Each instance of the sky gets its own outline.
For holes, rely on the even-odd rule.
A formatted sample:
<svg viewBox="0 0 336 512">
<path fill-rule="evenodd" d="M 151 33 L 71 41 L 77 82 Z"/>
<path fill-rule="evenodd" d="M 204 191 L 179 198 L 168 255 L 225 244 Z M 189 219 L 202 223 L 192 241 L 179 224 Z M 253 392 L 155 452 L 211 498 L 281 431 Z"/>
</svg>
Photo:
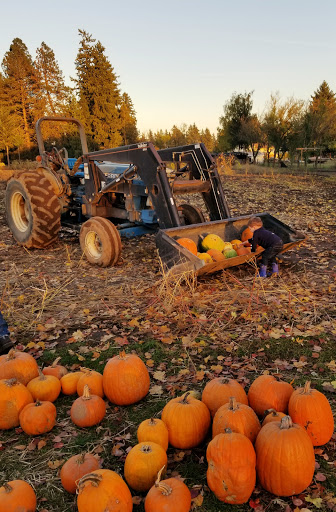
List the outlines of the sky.
<svg viewBox="0 0 336 512">
<path fill-rule="evenodd" d="M 75 76 L 75 60 L 79 44 L 78 29 L 84 29 L 104 45 L 106 54 L 119 78 L 121 91 L 129 94 L 135 107 L 139 131 L 171 129 L 173 125 L 196 124 L 199 129 L 209 128 L 211 132 L 216 133 L 223 107 L 233 94 L 253 91 L 254 111 L 262 115 L 271 94 L 278 92 L 283 99 L 293 96 L 298 99 L 308 100 L 324 79 L 336 91 L 336 0 L 235 0 L 171 0 L 164 2 L 157 0 L 126 1 L 104 0 L 60 0 L 53 2 L 37 0 L 0 0 L 1 25 L 0 36 L 0 61 L 8 50 L 14 37 L 22 38 L 33 58 L 42 41 L 52 48 L 67 83 L 71 84 L 70 78 Z"/>
</svg>

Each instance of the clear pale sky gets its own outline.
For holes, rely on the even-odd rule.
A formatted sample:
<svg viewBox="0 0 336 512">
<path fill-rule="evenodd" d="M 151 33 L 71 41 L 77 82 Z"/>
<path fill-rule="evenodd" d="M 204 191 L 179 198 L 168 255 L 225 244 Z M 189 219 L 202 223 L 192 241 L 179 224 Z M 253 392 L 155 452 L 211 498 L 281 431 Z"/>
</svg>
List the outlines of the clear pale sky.
<svg viewBox="0 0 336 512">
<path fill-rule="evenodd" d="M 272 92 L 279 91 L 281 98 L 294 97 L 307 100 L 324 79 L 336 91 L 336 0 L 267 0 L 171 0 L 164 2 L 149 0 L 117 0 L 59 0 L 52 2 L 37 0 L 0 0 L 1 25 L 0 34 L 0 61 L 8 49 L 14 37 L 22 38 L 34 59 L 37 47 L 44 41 L 53 49 L 68 84 L 71 76 L 75 76 L 74 64 L 79 44 L 78 27 L 88 31 L 105 46 L 107 55 L 119 78 L 121 89 L 130 95 L 137 113 L 139 131 L 169 129 L 175 125 L 195 123 L 200 129 L 208 127 L 212 132 L 216 132 L 224 105 L 234 92 L 254 91 L 254 110 L 261 114 Z"/>
</svg>

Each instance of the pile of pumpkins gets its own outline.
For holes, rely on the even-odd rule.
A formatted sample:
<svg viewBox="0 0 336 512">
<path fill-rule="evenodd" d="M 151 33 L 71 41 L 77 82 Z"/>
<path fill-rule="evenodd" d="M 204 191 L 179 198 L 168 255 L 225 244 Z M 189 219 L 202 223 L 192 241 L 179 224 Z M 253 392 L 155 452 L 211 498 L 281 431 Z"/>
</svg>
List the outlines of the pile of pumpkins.
<svg viewBox="0 0 336 512">
<path fill-rule="evenodd" d="M 261 375 L 253 381 L 247 394 L 239 382 L 231 378 L 218 377 L 208 382 L 201 395 L 193 390 L 170 400 L 163 409 L 161 419 L 151 418 L 142 422 L 137 429 L 138 443 L 127 454 L 124 467 L 124 479 L 112 470 L 100 469 L 98 459 L 89 453 L 75 455 L 65 462 L 59 474 L 64 490 L 77 495 L 78 512 L 101 512 L 108 510 L 131 512 L 133 508 L 132 497 L 129 487 L 138 492 L 146 492 L 145 512 L 189 512 L 191 505 L 191 495 L 187 486 L 177 478 L 162 479 L 167 467 L 167 450 L 169 445 L 182 450 L 192 449 L 205 441 L 212 423 L 212 438 L 206 450 L 208 486 L 220 501 L 233 505 L 247 502 L 255 486 L 257 476 L 261 487 L 278 496 L 290 496 L 303 492 L 311 483 L 315 467 L 314 446 L 320 446 L 328 442 L 333 434 L 334 420 L 329 402 L 321 392 L 311 388 L 309 382 L 295 391 L 291 385 L 270 375 Z M 53 403 L 61 391 L 66 395 L 80 394 L 71 406 L 71 420 L 81 428 L 100 424 L 106 413 L 105 395 L 114 405 L 122 406 L 133 404 L 145 397 L 149 390 L 150 380 L 146 366 L 137 355 L 122 352 L 107 362 L 103 374 L 87 369 L 69 373 L 58 361 L 40 371 L 34 358 L 26 353 L 13 350 L 8 354 L 0 357 L 0 429 L 8 429 L 19 426 L 29 435 L 40 435 L 50 431 L 56 423 L 56 409 Z M 31 486 L 22 480 L 13 480 L 0 487 L 0 512 L 13 512 L 21 507 L 32 512 L 36 511 L 36 495 Z"/>
<path fill-rule="evenodd" d="M 227 259 L 250 254 L 251 252 L 251 247 L 246 247 L 242 244 L 253 237 L 253 233 L 248 227 L 242 232 L 241 240 L 237 239 L 228 242 L 224 241 L 221 237 L 215 234 L 209 234 L 202 238 L 200 245 L 201 252 L 199 252 L 196 244 L 192 239 L 183 237 L 176 240 L 177 242 L 196 256 L 201 259 L 207 264 L 215 262 L 221 262 Z"/>
</svg>

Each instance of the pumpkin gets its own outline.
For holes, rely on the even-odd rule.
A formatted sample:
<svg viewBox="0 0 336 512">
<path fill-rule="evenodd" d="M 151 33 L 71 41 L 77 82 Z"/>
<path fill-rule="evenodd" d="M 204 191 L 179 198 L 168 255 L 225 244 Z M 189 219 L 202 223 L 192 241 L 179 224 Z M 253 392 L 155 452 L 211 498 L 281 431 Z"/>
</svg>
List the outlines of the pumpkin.
<svg viewBox="0 0 336 512">
<path fill-rule="evenodd" d="M 158 444 L 151 442 L 142 442 L 133 447 L 129 452 L 126 457 L 124 468 L 124 475 L 127 482 L 130 487 L 137 491 L 147 491 L 152 487 L 155 482 L 157 473 L 162 467 L 167 465 L 167 455 L 165 450 Z"/>
<path fill-rule="evenodd" d="M 214 493 L 219 500 L 231 504 L 242 504 L 247 502 L 254 489 L 256 480 L 256 455 L 251 441 L 241 433 L 234 433 L 229 428 L 227 431 L 216 436 L 210 442 L 207 449 L 206 455 L 208 463 L 207 478 L 207 482 L 209 487 Z"/>
<path fill-rule="evenodd" d="M 208 234 L 202 241 L 201 243 L 202 249 L 206 252 L 211 249 L 215 249 L 221 252 L 223 252 L 225 246 L 225 242 L 217 235 L 213 234 Z"/>
<path fill-rule="evenodd" d="M 126 484 L 120 476 L 113 471 L 104 469 L 98 469 L 82 477 L 78 483 L 78 491 L 77 504 L 78 512 L 105 512 L 109 510 L 117 512 L 132 512 L 133 508 L 132 496 L 130 491 Z"/>
<path fill-rule="evenodd" d="M 241 238 L 242 242 L 244 242 L 253 238 L 253 232 L 250 228 L 246 228 L 242 233 Z"/>
<path fill-rule="evenodd" d="M 10 379 L 8 380 L 0 380 L 0 429 L 10 429 L 19 425 L 19 414 L 26 405 L 34 402 L 32 395 L 24 385 L 15 379 Z"/>
<path fill-rule="evenodd" d="M 245 247 L 243 246 L 236 249 L 236 251 L 238 256 L 245 255 L 247 255 L 251 253 L 251 247 Z"/>
<path fill-rule="evenodd" d="M 188 238 L 179 238 L 178 240 L 177 238 L 177 243 L 185 248 L 189 251 L 196 256 L 197 254 L 197 247 L 194 241 Z"/>
<path fill-rule="evenodd" d="M 235 239 L 231 241 L 232 248 L 236 250 L 237 252 L 237 248 L 241 246 L 242 242 L 241 240 Z"/>
<path fill-rule="evenodd" d="M 61 384 L 59 380 L 55 377 L 51 375 L 44 375 L 41 371 L 39 376 L 33 379 L 27 384 L 27 388 L 30 392 L 35 400 L 54 402 L 58 397 L 60 393 L 61 389 Z"/>
<path fill-rule="evenodd" d="M 230 401 L 218 409 L 214 417 L 212 434 L 214 438 L 217 434 L 225 432 L 228 427 L 234 432 L 238 432 L 245 435 L 253 444 L 261 428 L 258 418 L 252 408 L 244 404 L 237 403 L 236 399 L 234 397 L 230 397 Z"/>
<path fill-rule="evenodd" d="M 206 254 L 210 255 L 213 261 L 218 262 L 224 261 L 225 259 L 225 257 L 222 252 L 216 249 L 209 249 Z"/>
<path fill-rule="evenodd" d="M 224 251 L 224 255 L 226 259 L 232 258 L 237 256 L 237 252 L 233 249 L 229 249 Z"/>
<path fill-rule="evenodd" d="M 210 414 L 206 405 L 201 401 L 193 397 L 187 392 L 183 397 L 174 398 L 167 403 L 163 410 L 161 417 L 168 429 L 169 437 L 169 443 L 176 448 L 187 449 L 194 447 L 201 443 L 204 439 L 208 431 L 210 424 Z"/>
<path fill-rule="evenodd" d="M 286 414 L 282 412 L 279 412 L 273 409 L 268 409 L 270 410 L 266 410 L 264 414 L 264 418 L 262 422 L 262 426 L 266 425 L 268 423 L 273 421 L 277 421 L 280 422 L 282 417 L 286 416 Z"/>
<path fill-rule="evenodd" d="M 103 386 L 105 394 L 111 402 L 117 405 L 129 405 L 138 402 L 147 395 L 150 385 L 150 380 L 148 371 L 142 360 L 136 354 L 127 354 L 123 350 L 119 355 L 114 357 L 108 361 L 104 369 L 103 376 Z"/>
<path fill-rule="evenodd" d="M 64 464 L 60 472 L 60 476 L 62 485 L 66 491 L 75 495 L 77 487 L 77 482 L 85 475 L 99 469 L 99 462 L 97 458 L 93 455 L 89 453 L 82 453 L 82 454 L 71 456 Z"/>
<path fill-rule="evenodd" d="M 96 395 L 91 395 L 89 391 L 89 387 L 85 384 L 82 397 L 77 398 L 72 405 L 70 413 L 71 418 L 74 424 L 80 427 L 87 427 L 99 424 L 105 416 L 106 412 L 106 405 L 103 399 Z"/>
<path fill-rule="evenodd" d="M 293 392 L 293 388 L 290 384 L 280 380 L 277 380 L 273 375 L 263 375 L 255 379 L 248 392 L 248 400 L 250 405 L 259 417 L 264 415 L 265 410 L 270 409 L 274 409 L 280 412 L 287 412 L 289 399 Z"/>
<path fill-rule="evenodd" d="M 212 263 L 213 261 L 213 260 L 210 254 L 206 253 L 197 253 L 197 257 L 205 262 L 205 264 Z"/>
<path fill-rule="evenodd" d="M 72 395 L 77 393 L 77 384 L 79 379 L 83 374 L 83 372 L 79 371 L 75 372 L 70 372 L 64 375 L 60 380 L 62 391 L 63 394 L 68 395 Z"/>
<path fill-rule="evenodd" d="M 51 366 L 48 366 L 43 369 L 42 372 L 45 375 L 51 375 L 56 377 L 60 380 L 64 375 L 68 373 L 68 370 L 63 366 L 58 364 L 59 360 L 60 362 L 61 357 L 58 357 L 52 364 Z"/>
<path fill-rule="evenodd" d="M 314 448 L 308 435 L 300 425 L 293 423 L 289 416 L 284 416 L 280 422 L 271 422 L 262 427 L 256 441 L 255 446 L 257 457 L 257 472 L 260 483 L 264 489 L 278 496 L 291 496 L 303 492 L 310 484 L 313 477 L 315 466 Z"/>
<path fill-rule="evenodd" d="M 176 478 L 171 478 L 164 480 L 160 480 L 162 472 L 164 468 L 162 468 L 159 472 L 154 485 L 149 491 L 145 500 L 145 512 L 189 512 L 191 505 L 191 495 L 187 486 L 180 480 Z"/>
<path fill-rule="evenodd" d="M 32 487 L 26 482 L 22 480 L 15 480 L 5 483 L 0 489 L 0 512 L 35 512 L 36 510 L 37 502 L 36 495 Z"/>
<path fill-rule="evenodd" d="M 10 379 L 14 378 L 18 381 L 25 385 L 31 380 L 39 375 L 38 366 L 35 359 L 29 354 L 11 349 L 8 354 L 0 356 L 0 379 Z"/>
<path fill-rule="evenodd" d="M 304 387 L 294 391 L 290 398 L 288 408 L 289 414 L 294 422 L 299 424 L 304 427 L 314 446 L 320 446 L 326 444 L 330 439 L 334 430 L 334 420 L 332 411 L 329 403 L 324 394 L 315 389 L 311 389 L 309 380 Z"/>
<path fill-rule="evenodd" d="M 138 427 L 137 433 L 138 443 L 142 442 L 151 441 L 156 443 L 163 447 L 166 452 L 168 448 L 168 430 L 165 424 L 161 419 L 154 418 L 144 420 Z"/>
<path fill-rule="evenodd" d="M 52 402 L 44 401 L 43 402 L 37 401 L 37 402 L 28 404 L 23 408 L 19 416 L 20 426 L 27 435 L 40 435 L 51 431 L 56 422 L 56 408 Z"/>
<path fill-rule="evenodd" d="M 212 418 L 218 409 L 223 405 L 229 402 L 230 397 L 235 397 L 238 402 L 242 404 L 248 405 L 248 399 L 245 390 L 236 380 L 223 377 L 218 377 L 208 382 L 203 390 L 202 399 L 210 411 Z"/>
<path fill-rule="evenodd" d="M 90 393 L 101 397 L 102 398 L 104 397 L 103 384 L 103 378 L 102 374 L 96 371 L 83 369 L 82 371 L 83 373 L 80 377 L 77 384 L 77 392 L 79 396 L 82 396 L 85 384 L 89 386 Z"/>
</svg>

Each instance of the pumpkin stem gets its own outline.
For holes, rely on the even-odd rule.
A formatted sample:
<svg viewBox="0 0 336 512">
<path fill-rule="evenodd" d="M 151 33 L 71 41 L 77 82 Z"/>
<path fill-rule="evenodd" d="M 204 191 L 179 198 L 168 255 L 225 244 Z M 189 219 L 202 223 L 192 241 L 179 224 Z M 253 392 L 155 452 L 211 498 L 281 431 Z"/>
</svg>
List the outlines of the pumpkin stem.
<svg viewBox="0 0 336 512">
<path fill-rule="evenodd" d="M 12 485 L 11 487 L 9 484 L 10 483 L 4 483 L 3 486 L 7 494 L 8 493 L 9 493 L 13 491 Z"/>
<path fill-rule="evenodd" d="M 46 380 L 46 377 L 40 369 L 38 369 L 39 375 L 39 380 Z"/>
<path fill-rule="evenodd" d="M 280 429 L 288 429 L 292 427 L 293 425 L 293 423 L 291 417 L 287 415 L 282 418 L 280 424 Z"/>
<path fill-rule="evenodd" d="M 16 351 L 15 349 L 11 349 L 8 353 L 7 358 L 7 360 L 10 360 L 15 359 Z"/>
<path fill-rule="evenodd" d="M 191 392 L 189 391 L 187 392 L 183 395 L 183 396 L 182 400 L 179 402 L 184 404 L 188 403 L 188 397 L 190 396 Z"/>
<path fill-rule="evenodd" d="M 163 466 L 158 473 L 157 478 L 155 482 L 155 487 L 157 487 L 160 491 L 161 489 L 162 494 L 166 496 L 170 495 L 172 492 L 172 488 L 165 483 L 161 481 L 162 472 L 164 471 L 165 467 L 166 466 Z"/>
<path fill-rule="evenodd" d="M 38 407 L 42 405 L 41 401 L 37 399 L 37 401 L 35 403 L 35 407 Z"/>
<path fill-rule="evenodd" d="M 90 400 L 91 398 L 89 386 L 86 384 L 85 386 L 84 384 L 82 399 L 85 400 Z"/>
<path fill-rule="evenodd" d="M 231 428 L 225 428 L 224 433 L 231 434 L 232 434 L 232 432 Z"/>
<path fill-rule="evenodd" d="M 93 472 L 83 476 L 78 482 L 77 484 L 77 488 L 76 493 L 78 494 L 84 486 L 85 482 L 90 482 L 93 487 L 98 487 L 103 478 L 102 475 L 97 474 Z"/>
<path fill-rule="evenodd" d="M 304 387 L 303 394 L 311 394 L 311 389 L 310 387 L 311 381 L 306 381 Z"/>
<path fill-rule="evenodd" d="M 261 424 L 263 422 L 268 415 L 272 414 L 273 418 L 274 417 L 278 415 L 278 413 L 275 409 L 269 408 L 271 409 L 266 409 L 264 412 L 264 414 L 261 420 Z"/>
<path fill-rule="evenodd" d="M 6 384 L 8 387 L 12 387 L 19 383 L 16 378 L 6 379 Z"/>
<path fill-rule="evenodd" d="M 76 463 L 79 465 L 83 464 L 85 461 L 86 453 L 84 452 L 80 454 L 76 460 Z"/>
<path fill-rule="evenodd" d="M 127 354 L 126 354 L 125 350 L 122 350 L 119 354 L 119 358 L 121 359 L 125 359 L 127 358 Z"/>
<path fill-rule="evenodd" d="M 59 357 L 55 359 L 51 366 L 54 368 L 54 367 L 58 365 L 58 363 L 61 359 L 61 357 Z"/>
<path fill-rule="evenodd" d="M 141 447 L 141 451 L 145 453 L 151 453 L 152 451 L 152 447 L 149 445 L 145 445 Z"/>
<path fill-rule="evenodd" d="M 235 397 L 230 397 L 229 402 L 229 409 L 233 411 L 240 409 L 238 405 Z"/>
<path fill-rule="evenodd" d="M 148 425 L 153 426 L 157 425 L 156 424 L 156 419 L 154 418 L 150 418 L 149 422 L 148 420 Z"/>
</svg>

